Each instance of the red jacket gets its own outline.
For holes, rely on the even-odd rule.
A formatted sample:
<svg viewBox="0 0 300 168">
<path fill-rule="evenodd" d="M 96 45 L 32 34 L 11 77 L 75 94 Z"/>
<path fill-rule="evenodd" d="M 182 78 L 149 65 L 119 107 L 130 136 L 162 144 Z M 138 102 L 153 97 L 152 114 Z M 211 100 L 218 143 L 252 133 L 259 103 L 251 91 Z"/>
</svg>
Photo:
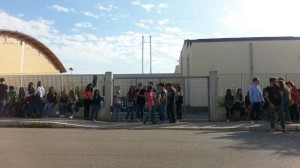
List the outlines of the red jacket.
<svg viewBox="0 0 300 168">
<path fill-rule="evenodd" d="M 291 97 L 294 103 L 298 103 L 299 101 L 299 96 L 297 88 L 294 86 L 292 86 L 290 90 L 291 93 Z"/>
</svg>

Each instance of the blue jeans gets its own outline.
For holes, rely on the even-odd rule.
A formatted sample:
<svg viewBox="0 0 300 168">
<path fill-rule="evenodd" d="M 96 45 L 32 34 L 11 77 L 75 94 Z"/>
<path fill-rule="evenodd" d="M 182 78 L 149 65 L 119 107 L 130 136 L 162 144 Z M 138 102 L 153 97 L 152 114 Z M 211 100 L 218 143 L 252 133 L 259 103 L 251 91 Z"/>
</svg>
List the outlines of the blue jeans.
<svg viewBox="0 0 300 168">
<path fill-rule="evenodd" d="M 151 118 L 151 122 L 154 123 L 155 123 L 155 114 L 156 106 L 152 106 L 152 108 L 148 108 L 148 112 L 144 122 L 147 122 L 150 115 Z"/>
<path fill-rule="evenodd" d="M 35 105 L 36 104 L 32 102 L 30 103 L 25 103 L 24 108 L 23 112 L 24 110 L 24 116 L 27 117 L 31 117 L 32 116 L 32 112 L 34 109 Z"/>
<path fill-rule="evenodd" d="M 66 110 L 69 111 L 71 116 L 73 116 L 74 112 L 74 110 L 78 107 L 74 104 L 69 104 L 66 106 Z"/>
<path fill-rule="evenodd" d="M 55 105 L 54 103 L 46 103 L 44 107 L 43 117 L 42 115 L 43 118 L 48 118 L 48 117 Z"/>
<path fill-rule="evenodd" d="M 60 103 L 58 110 L 59 113 L 60 111 L 60 115 L 65 115 L 66 111 L 66 103 Z"/>
<path fill-rule="evenodd" d="M 0 117 L 5 116 L 7 117 L 6 112 L 5 105 L 6 107 L 6 100 L 0 100 Z"/>
<path fill-rule="evenodd" d="M 144 111 L 145 104 L 138 104 L 137 107 L 137 116 L 136 114 L 137 118 L 142 119 L 143 119 Z"/>
<path fill-rule="evenodd" d="M 289 110 L 288 106 L 284 106 L 285 120 L 289 122 L 291 122 L 291 119 Z"/>
<path fill-rule="evenodd" d="M 114 104 L 114 111 L 112 117 L 112 121 L 114 121 L 118 122 L 119 120 L 119 113 L 121 109 L 121 105 L 117 104 Z"/>
<path fill-rule="evenodd" d="M 161 122 L 165 122 L 166 120 L 166 106 L 164 105 L 159 105 L 159 114 L 160 120 Z"/>
<path fill-rule="evenodd" d="M 127 110 L 126 120 L 128 120 L 129 116 L 130 114 L 131 116 L 131 120 L 133 120 L 133 111 L 135 107 L 128 107 Z"/>
<path fill-rule="evenodd" d="M 97 120 L 98 116 L 98 113 L 100 109 L 100 105 L 94 105 L 92 111 L 92 117 L 90 118 Z"/>
</svg>

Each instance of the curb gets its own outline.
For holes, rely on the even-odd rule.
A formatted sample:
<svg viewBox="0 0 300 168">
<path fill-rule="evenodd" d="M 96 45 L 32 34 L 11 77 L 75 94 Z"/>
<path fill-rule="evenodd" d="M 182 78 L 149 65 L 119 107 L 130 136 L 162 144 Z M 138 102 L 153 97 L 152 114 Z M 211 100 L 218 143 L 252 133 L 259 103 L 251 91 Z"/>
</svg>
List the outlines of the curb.
<svg viewBox="0 0 300 168">
<path fill-rule="evenodd" d="M 202 126 L 196 127 L 179 127 L 175 125 L 172 125 L 164 127 L 158 127 L 154 125 L 141 125 L 143 126 L 135 125 L 107 125 L 103 126 L 99 125 L 92 126 L 90 125 L 74 124 L 70 124 L 58 122 L 54 122 L 34 121 L 18 121 L 14 122 L 0 122 L 0 128 L 66 128 L 73 129 L 88 129 L 109 130 L 143 130 L 181 130 L 200 131 L 198 130 L 205 131 L 227 132 L 248 131 L 266 131 L 266 132 L 270 129 L 269 126 L 261 126 L 253 127 L 249 126 L 237 127 L 200 127 Z M 290 126 L 292 125 L 287 125 L 287 127 L 286 127 L 288 131 L 296 132 L 300 131 L 300 126 L 296 125 Z M 279 131 L 280 126 L 279 128 L 278 125 L 276 131 Z"/>
</svg>

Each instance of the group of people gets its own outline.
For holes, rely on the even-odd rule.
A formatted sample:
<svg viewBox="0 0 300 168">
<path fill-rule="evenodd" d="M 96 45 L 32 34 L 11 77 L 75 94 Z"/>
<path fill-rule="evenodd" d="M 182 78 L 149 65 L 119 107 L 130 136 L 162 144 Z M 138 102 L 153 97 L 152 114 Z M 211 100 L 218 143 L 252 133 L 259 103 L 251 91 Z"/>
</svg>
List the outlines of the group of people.
<svg viewBox="0 0 300 168">
<path fill-rule="evenodd" d="M 18 94 L 15 90 L 13 86 L 9 86 L 5 84 L 5 79 L 1 77 L 0 82 L 0 117 L 8 117 L 8 112 L 16 111 L 18 117 L 33 118 L 48 118 L 51 112 L 57 103 L 58 109 L 56 113 L 60 118 L 65 118 L 67 113 L 69 112 L 69 118 L 73 118 L 74 114 L 74 111 L 78 110 L 78 95 L 75 94 L 74 90 L 70 90 L 69 92 L 63 91 L 62 92 L 59 97 L 54 87 L 50 87 L 47 93 L 44 88 L 41 81 L 38 81 L 35 88 L 33 82 L 29 83 L 27 88 L 21 87 L 20 86 Z M 81 93 L 84 100 L 84 115 L 85 119 L 97 120 L 100 108 L 101 100 L 100 92 L 97 88 L 94 92 L 93 90 L 94 86 L 92 84 L 88 84 L 86 89 L 82 90 Z M 90 116 L 90 108 L 92 105 L 92 116 Z"/>
<path fill-rule="evenodd" d="M 241 89 L 238 89 L 236 95 L 232 95 L 232 93 L 230 89 L 227 90 L 225 97 L 225 107 L 226 111 L 227 121 L 230 121 L 230 117 L 233 116 L 233 111 L 237 109 L 240 113 L 241 119 L 245 119 L 249 120 L 251 125 L 255 123 L 259 123 L 260 117 L 262 114 L 263 110 L 265 110 L 267 114 L 267 118 L 270 122 L 271 127 L 270 132 L 271 133 L 275 132 L 275 128 L 276 122 L 281 125 L 282 132 L 287 133 L 285 126 L 286 124 L 299 123 L 299 108 L 300 100 L 299 102 L 300 89 L 297 89 L 294 83 L 290 81 L 285 81 L 284 78 L 279 78 L 273 77 L 269 79 L 270 84 L 262 90 L 259 85 L 260 83 L 259 78 L 253 78 L 253 83 L 250 87 L 246 97 L 244 97 Z"/>
<path fill-rule="evenodd" d="M 142 122 L 145 124 L 150 120 L 152 124 L 156 124 L 155 115 L 157 111 L 159 115 L 159 119 L 161 123 L 167 123 L 165 122 L 173 123 L 182 119 L 183 92 L 180 86 L 174 87 L 171 83 L 165 84 L 160 82 L 155 89 L 153 82 L 149 82 L 149 85 L 144 87 L 142 83 L 138 83 L 138 86 L 130 86 L 129 90 L 126 96 L 126 103 L 127 111 L 126 118 L 125 122 L 132 121 L 134 120 L 134 112 L 136 112 L 136 118 L 138 122 Z M 112 121 L 119 121 L 119 113 L 121 109 L 122 105 L 121 91 L 116 91 L 113 101 L 112 117 Z M 175 119 L 175 109 L 178 116 Z M 147 112 L 145 118 L 144 116 L 144 112 Z"/>
</svg>

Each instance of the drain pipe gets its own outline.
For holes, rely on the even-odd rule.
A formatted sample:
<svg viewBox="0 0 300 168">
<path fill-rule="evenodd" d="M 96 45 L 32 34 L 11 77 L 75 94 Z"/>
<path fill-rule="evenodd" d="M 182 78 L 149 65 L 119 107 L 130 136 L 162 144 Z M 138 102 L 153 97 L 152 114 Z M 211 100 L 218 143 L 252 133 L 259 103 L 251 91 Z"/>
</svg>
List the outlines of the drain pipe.
<svg viewBox="0 0 300 168">
<path fill-rule="evenodd" d="M 251 73 L 250 78 L 250 84 L 252 84 L 252 79 L 254 78 L 253 75 L 253 70 L 254 72 L 253 67 L 253 45 L 251 41 L 250 46 L 250 75 Z"/>
</svg>

